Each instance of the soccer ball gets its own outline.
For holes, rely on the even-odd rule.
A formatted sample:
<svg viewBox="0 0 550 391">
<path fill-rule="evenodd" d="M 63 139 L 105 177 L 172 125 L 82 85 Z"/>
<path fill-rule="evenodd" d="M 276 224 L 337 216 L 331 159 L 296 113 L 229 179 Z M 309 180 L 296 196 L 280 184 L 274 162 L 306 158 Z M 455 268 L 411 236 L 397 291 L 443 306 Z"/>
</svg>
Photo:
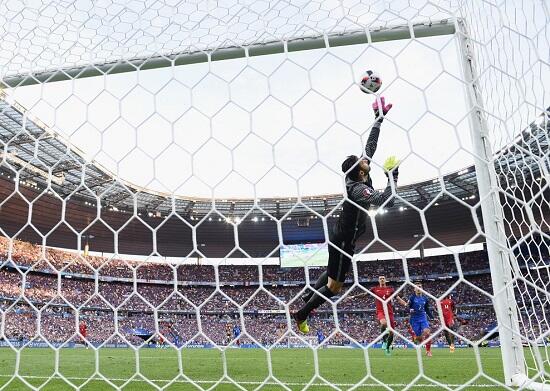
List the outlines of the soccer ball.
<svg viewBox="0 0 550 391">
<path fill-rule="evenodd" d="M 382 84 L 382 81 L 380 77 L 377 72 L 371 70 L 367 70 L 363 75 L 360 81 L 360 89 L 365 93 L 376 93 L 380 88 Z"/>
</svg>

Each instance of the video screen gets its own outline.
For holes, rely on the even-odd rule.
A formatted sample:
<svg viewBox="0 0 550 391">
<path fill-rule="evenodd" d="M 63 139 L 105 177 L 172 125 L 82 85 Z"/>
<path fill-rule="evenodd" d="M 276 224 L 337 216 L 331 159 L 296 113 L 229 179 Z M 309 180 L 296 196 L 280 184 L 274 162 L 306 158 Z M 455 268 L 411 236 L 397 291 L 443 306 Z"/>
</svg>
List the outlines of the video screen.
<svg viewBox="0 0 550 391">
<path fill-rule="evenodd" d="M 280 263 L 281 267 L 293 267 L 316 266 L 326 266 L 328 262 L 328 245 L 324 243 L 304 243 L 300 244 L 283 245 L 280 251 Z"/>
</svg>

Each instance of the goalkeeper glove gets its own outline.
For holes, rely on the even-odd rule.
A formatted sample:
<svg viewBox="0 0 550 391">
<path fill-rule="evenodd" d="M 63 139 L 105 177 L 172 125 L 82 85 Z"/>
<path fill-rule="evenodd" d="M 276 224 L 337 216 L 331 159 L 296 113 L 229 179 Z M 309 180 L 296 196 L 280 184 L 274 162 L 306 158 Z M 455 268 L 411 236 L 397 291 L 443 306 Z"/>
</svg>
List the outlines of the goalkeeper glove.
<svg viewBox="0 0 550 391">
<path fill-rule="evenodd" d="M 396 156 L 389 156 L 384 163 L 383 166 L 386 176 L 389 176 L 390 171 L 391 171 L 394 181 L 397 181 L 398 175 L 398 170 L 400 162 L 397 158 Z"/>
<path fill-rule="evenodd" d="M 385 104 L 385 99 L 383 96 L 379 98 L 377 97 L 372 105 L 373 111 L 374 109 L 375 116 L 377 120 L 382 121 L 384 116 L 389 112 L 393 105 L 391 103 Z M 380 109 L 382 109 L 382 116 L 380 113 Z"/>
</svg>

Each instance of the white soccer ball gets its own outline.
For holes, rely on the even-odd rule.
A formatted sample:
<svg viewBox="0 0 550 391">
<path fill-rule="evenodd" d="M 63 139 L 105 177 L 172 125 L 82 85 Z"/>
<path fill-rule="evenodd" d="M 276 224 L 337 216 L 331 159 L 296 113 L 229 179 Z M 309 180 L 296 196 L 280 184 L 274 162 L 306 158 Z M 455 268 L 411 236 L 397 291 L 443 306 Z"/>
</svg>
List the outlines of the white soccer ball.
<svg viewBox="0 0 550 391">
<path fill-rule="evenodd" d="M 380 88 L 382 84 L 381 78 L 376 71 L 367 70 L 363 75 L 360 81 L 360 89 L 365 93 L 376 93 Z"/>
</svg>

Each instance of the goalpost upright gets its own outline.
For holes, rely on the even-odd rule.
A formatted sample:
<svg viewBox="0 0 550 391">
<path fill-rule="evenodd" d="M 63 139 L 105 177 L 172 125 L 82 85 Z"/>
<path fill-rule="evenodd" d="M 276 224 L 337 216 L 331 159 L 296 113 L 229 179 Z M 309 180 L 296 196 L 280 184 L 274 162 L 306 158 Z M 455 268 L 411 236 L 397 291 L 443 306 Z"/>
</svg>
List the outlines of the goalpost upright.
<svg viewBox="0 0 550 391">
<path fill-rule="evenodd" d="M 486 114 L 477 81 L 477 75 L 473 43 L 465 20 L 457 18 L 457 48 L 462 62 L 461 67 L 465 85 L 465 95 L 469 112 L 468 118 L 474 156 L 474 160 L 485 236 L 493 289 L 493 303 L 498 325 L 505 380 L 506 385 L 517 385 L 518 380 L 526 379 L 523 350 L 518 318 L 517 304 L 514 293 L 511 266 L 515 260 L 506 240 L 503 209 L 500 200 L 500 194 L 498 190 L 498 178 L 494 165 L 494 156 L 485 119 Z"/>
</svg>

